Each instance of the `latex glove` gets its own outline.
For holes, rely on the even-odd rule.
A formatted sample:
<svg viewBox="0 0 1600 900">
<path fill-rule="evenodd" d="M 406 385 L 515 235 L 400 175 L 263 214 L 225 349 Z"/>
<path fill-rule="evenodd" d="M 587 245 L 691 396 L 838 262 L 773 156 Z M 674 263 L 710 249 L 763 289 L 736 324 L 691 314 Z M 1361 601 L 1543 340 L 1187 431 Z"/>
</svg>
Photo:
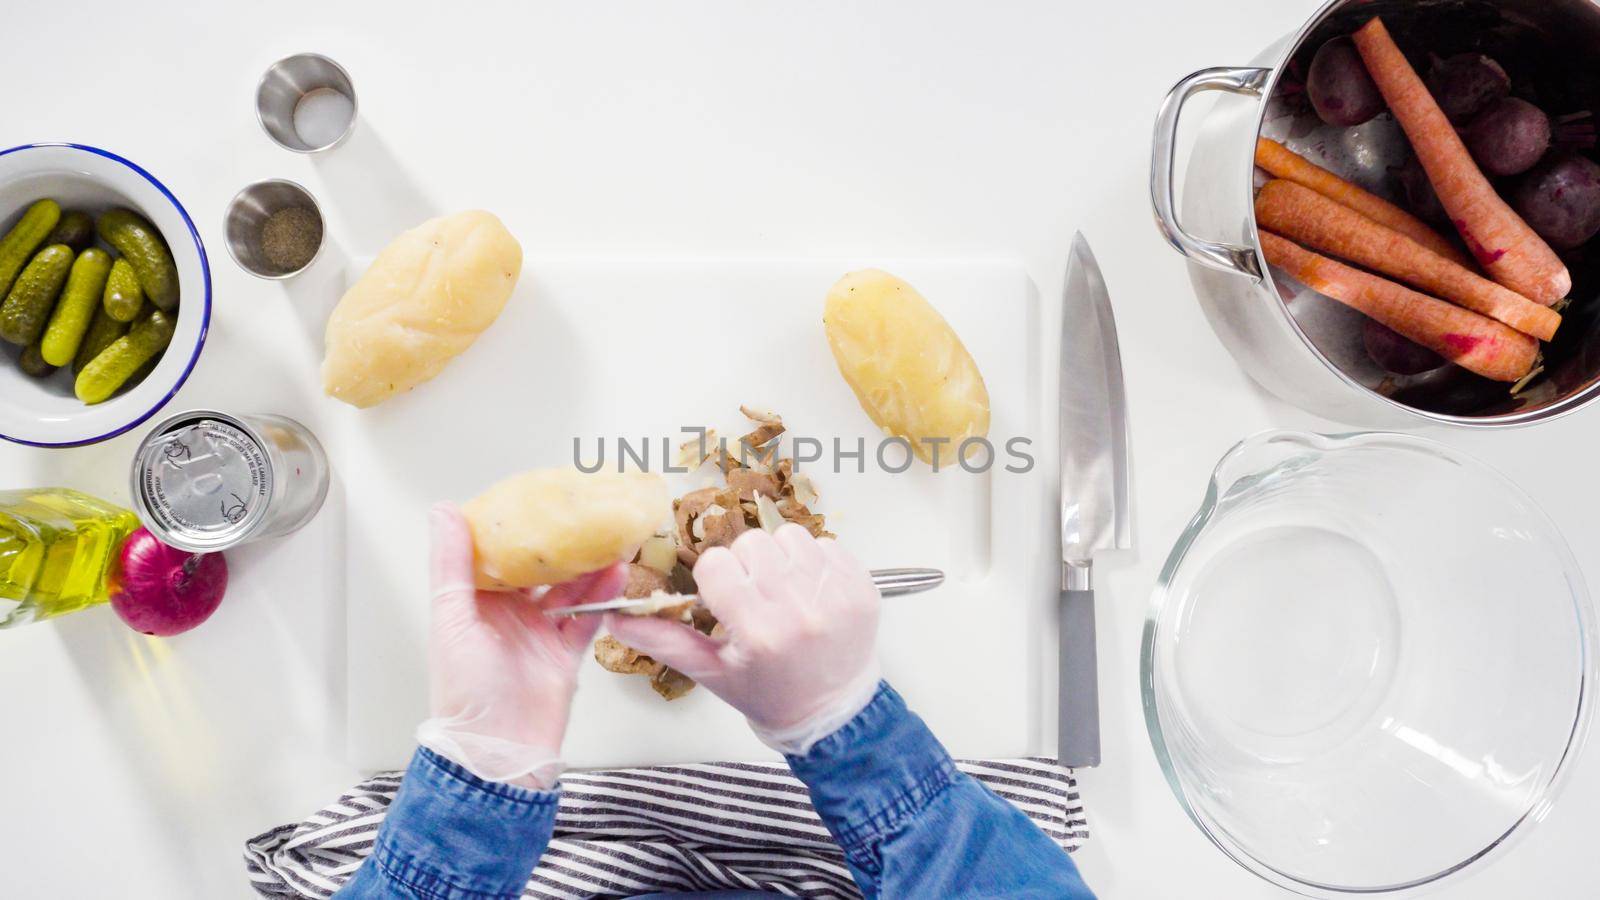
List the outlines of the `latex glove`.
<svg viewBox="0 0 1600 900">
<path fill-rule="evenodd" d="M 553 620 L 542 614 L 545 608 L 612 599 L 622 591 L 626 569 L 620 565 L 552 587 L 537 599 L 528 591 L 498 593 L 475 589 L 473 543 L 468 525 L 453 504 L 439 504 L 431 511 L 432 551 L 432 620 L 429 641 L 431 718 L 418 728 L 418 743 L 460 764 L 481 778 L 536 789 L 550 788 L 564 767 L 559 755 L 569 717 L 579 664 L 598 627 L 597 616 L 583 616 Z"/>
<path fill-rule="evenodd" d="M 727 632 L 721 640 L 711 639 L 683 623 L 610 614 L 606 626 L 617 639 L 695 679 L 745 715 L 760 739 L 781 752 L 803 756 L 815 742 L 839 729 L 865 707 L 875 693 L 880 675 L 875 645 L 881 598 L 866 568 L 831 539 L 817 540 L 799 525 L 786 524 L 772 534 L 755 529 L 742 535 L 728 548 L 712 548 L 700 556 L 694 569 L 700 597 Z"/>
</svg>

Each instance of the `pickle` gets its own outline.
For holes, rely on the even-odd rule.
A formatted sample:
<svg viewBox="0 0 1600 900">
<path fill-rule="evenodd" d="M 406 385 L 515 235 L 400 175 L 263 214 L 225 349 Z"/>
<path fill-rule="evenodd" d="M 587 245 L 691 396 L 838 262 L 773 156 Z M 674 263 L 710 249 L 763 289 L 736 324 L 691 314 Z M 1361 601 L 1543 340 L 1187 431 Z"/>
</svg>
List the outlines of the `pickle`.
<svg viewBox="0 0 1600 900">
<path fill-rule="evenodd" d="M 160 362 L 162 358 L 162 354 L 157 354 L 144 363 L 124 384 L 132 386 L 140 383 L 153 372 Z"/>
<path fill-rule="evenodd" d="M 51 365 L 42 357 L 39 343 L 35 342 L 24 349 L 19 359 L 19 368 L 26 374 L 32 377 L 39 378 L 47 377 L 55 372 L 57 367 Z"/>
<path fill-rule="evenodd" d="M 49 244 L 64 244 L 79 252 L 89 247 L 93 243 L 95 235 L 94 220 L 82 211 L 73 211 L 63 214 L 45 242 Z"/>
<path fill-rule="evenodd" d="M 0 295 L 6 294 L 25 265 L 58 223 L 61 213 L 59 205 L 54 200 L 44 199 L 36 202 L 27 209 L 14 227 L 0 241 Z"/>
<path fill-rule="evenodd" d="M 110 210 L 100 216 L 96 226 L 99 236 L 114 248 L 131 265 L 146 296 L 159 309 L 169 312 L 178 307 L 179 297 L 178 273 L 172 257 L 159 232 L 148 222 L 130 210 L 120 208 Z"/>
<path fill-rule="evenodd" d="M 85 366 L 75 380 L 75 393 L 80 400 L 87 404 L 97 404 L 109 399 L 149 362 L 164 351 L 172 339 L 175 329 L 175 317 L 157 309 L 135 324 L 130 331 L 107 347 Z"/>
<path fill-rule="evenodd" d="M 100 306 L 101 299 L 112 265 L 111 257 L 105 251 L 91 247 L 81 253 L 73 263 L 61 296 L 43 334 L 41 351 L 45 361 L 56 367 L 70 364 L 74 359 L 95 312 Z"/>
<path fill-rule="evenodd" d="M 105 348 L 127 333 L 130 327 L 129 323 L 119 322 L 111 317 L 101 308 L 96 310 L 88 330 L 81 343 L 73 364 L 72 374 L 76 375 Z"/>
<path fill-rule="evenodd" d="M 59 292 L 71 268 L 74 254 L 70 247 L 56 244 L 47 246 L 38 252 L 17 277 L 3 305 L 0 305 L 0 338 L 23 347 L 37 340 L 43 331 Z"/>
<path fill-rule="evenodd" d="M 144 294 L 135 272 L 130 263 L 125 258 L 119 258 L 113 263 L 105 288 L 103 300 L 106 312 L 117 321 L 127 323 L 134 321 L 138 317 L 144 306 Z"/>
</svg>

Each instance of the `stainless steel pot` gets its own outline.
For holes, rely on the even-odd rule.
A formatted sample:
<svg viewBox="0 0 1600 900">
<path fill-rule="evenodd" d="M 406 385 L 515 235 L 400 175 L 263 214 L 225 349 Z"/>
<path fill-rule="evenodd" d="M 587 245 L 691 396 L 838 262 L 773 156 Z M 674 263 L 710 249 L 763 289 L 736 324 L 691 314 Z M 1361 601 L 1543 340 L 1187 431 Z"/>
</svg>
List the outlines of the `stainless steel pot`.
<svg viewBox="0 0 1600 900">
<path fill-rule="evenodd" d="M 1171 244 L 1188 259 L 1191 278 L 1204 311 L 1222 342 L 1253 378 L 1286 401 L 1325 417 L 1367 427 L 1391 427 L 1427 421 L 1468 426 L 1507 426 L 1543 421 L 1571 412 L 1600 397 L 1600 238 L 1566 258 L 1576 283 L 1561 332 L 1545 350 L 1544 371 L 1514 396 L 1508 388 L 1450 366 L 1420 376 L 1400 377 L 1382 372 L 1363 351 L 1361 315 L 1286 279 L 1275 279 L 1263 262 L 1252 205 L 1257 176 L 1253 161 L 1257 136 L 1272 137 L 1376 193 L 1398 199 L 1397 170 L 1411 153 L 1405 137 L 1388 113 L 1355 129 L 1331 129 L 1319 121 L 1303 95 L 1303 74 L 1317 48 L 1329 38 L 1350 33 L 1374 15 L 1382 15 L 1402 47 L 1419 58 L 1475 50 L 1494 56 L 1553 115 L 1600 108 L 1600 76 L 1591 62 L 1600 51 L 1600 4 L 1593 0 L 1331 0 L 1300 30 L 1274 44 L 1247 67 L 1206 68 L 1183 79 L 1170 91 L 1157 120 L 1152 157 L 1151 192 L 1158 225 Z M 1179 121 L 1186 104 L 1202 95 L 1218 98 L 1201 123 L 1187 171 L 1180 221 L 1174 176 Z"/>
</svg>

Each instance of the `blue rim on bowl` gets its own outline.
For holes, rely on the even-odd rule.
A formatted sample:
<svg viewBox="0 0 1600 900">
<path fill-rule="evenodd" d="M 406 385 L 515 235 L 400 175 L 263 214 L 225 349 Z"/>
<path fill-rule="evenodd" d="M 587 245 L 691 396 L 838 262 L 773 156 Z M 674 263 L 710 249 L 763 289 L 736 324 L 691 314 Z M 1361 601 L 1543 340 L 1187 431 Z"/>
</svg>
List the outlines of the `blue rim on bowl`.
<svg viewBox="0 0 1600 900">
<path fill-rule="evenodd" d="M 0 150 L 0 157 L 27 150 L 49 148 L 69 148 L 97 155 L 126 167 L 146 181 L 170 202 L 184 223 L 197 252 L 203 286 L 200 328 L 191 354 L 175 383 L 154 405 L 125 424 L 98 436 L 63 442 L 45 442 L 30 440 L 0 432 L 0 439 L 21 445 L 45 448 L 64 448 L 90 445 L 116 437 L 144 423 L 169 403 L 186 382 L 195 367 L 207 337 L 212 308 L 212 287 L 208 259 L 203 242 L 190 215 L 182 204 L 164 184 L 139 165 L 119 155 L 97 147 L 70 142 L 36 142 Z"/>
</svg>

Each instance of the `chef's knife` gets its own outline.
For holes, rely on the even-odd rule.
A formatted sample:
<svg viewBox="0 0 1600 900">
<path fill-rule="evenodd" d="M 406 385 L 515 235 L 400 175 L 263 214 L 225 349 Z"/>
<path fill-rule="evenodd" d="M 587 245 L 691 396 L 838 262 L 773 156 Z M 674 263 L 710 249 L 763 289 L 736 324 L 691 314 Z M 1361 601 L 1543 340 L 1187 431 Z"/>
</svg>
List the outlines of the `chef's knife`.
<svg viewBox="0 0 1600 900">
<path fill-rule="evenodd" d="M 1125 393 L 1117 334 L 1108 291 L 1088 243 L 1081 233 L 1075 236 L 1069 258 L 1064 290 L 1060 374 L 1060 441 L 1062 580 L 1060 615 L 1058 761 L 1067 766 L 1094 766 L 1100 763 L 1099 709 L 1092 566 L 1097 552 L 1131 547 L 1131 515 L 1128 492 L 1129 466 Z"/>
<path fill-rule="evenodd" d="M 870 574 L 881 595 L 887 597 L 918 593 L 930 590 L 942 584 L 945 577 L 943 571 L 928 568 L 874 569 Z M 624 598 L 546 610 L 546 616 L 556 618 L 618 611 L 654 605 L 659 601 L 655 596 L 635 599 Z M 675 604 L 699 600 L 698 596 L 693 594 L 669 595 Z"/>
</svg>

